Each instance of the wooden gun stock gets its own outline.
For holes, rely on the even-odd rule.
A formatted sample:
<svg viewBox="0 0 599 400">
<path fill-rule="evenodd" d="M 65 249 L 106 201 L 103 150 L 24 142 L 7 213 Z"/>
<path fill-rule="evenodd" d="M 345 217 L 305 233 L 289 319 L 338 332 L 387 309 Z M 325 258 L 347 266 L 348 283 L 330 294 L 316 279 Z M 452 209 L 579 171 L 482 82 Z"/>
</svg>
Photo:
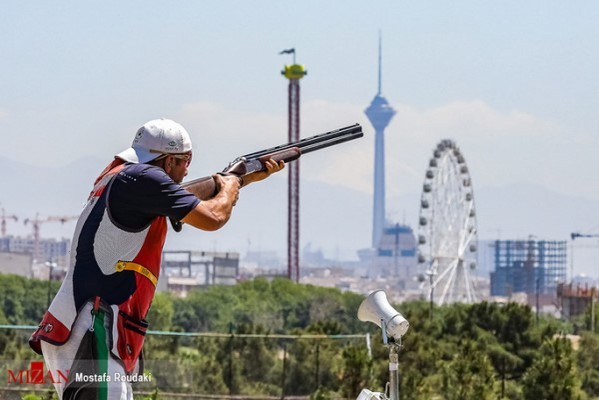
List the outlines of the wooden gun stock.
<svg viewBox="0 0 599 400">
<path fill-rule="evenodd" d="M 207 200 L 212 198 L 218 193 L 218 189 L 215 181 L 212 176 L 208 176 L 190 181 L 182 184 L 182 187 L 186 189 L 195 194 L 201 200 Z"/>
</svg>

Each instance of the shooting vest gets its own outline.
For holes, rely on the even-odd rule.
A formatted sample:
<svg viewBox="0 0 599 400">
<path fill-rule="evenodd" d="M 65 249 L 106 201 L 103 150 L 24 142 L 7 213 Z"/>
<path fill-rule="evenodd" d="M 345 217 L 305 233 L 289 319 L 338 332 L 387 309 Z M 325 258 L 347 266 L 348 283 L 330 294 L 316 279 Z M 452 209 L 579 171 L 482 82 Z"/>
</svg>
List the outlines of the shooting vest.
<svg viewBox="0 0 599 400">
<path fill-rule="evenodd" d="M 40 339 L 55 345 L 63 345 L 69 338 L 71 329 L 82 307 L 90 301 L 98 304 L 99 300 L 114 311 L 113 334 L 118 332 L 118 338 L 113 338 L 113 353 L 125 361 L 129 369 L 136 361 L 142 346 L 147 324 L 144 319 L 152 302 L 160 269 L 161 256 L 167 230 L 166 217 L 156 216 L 147 227 L 138 231 L 126 230 L 112 220 L 108 206 L 108 194 L 115 176 L 120 172 L 126 173 L 127 165 L 116 159 L 99 176 L 77 223 L 71 250 L 69 271 L 61 287 L 37 329 L 30 338 L 30 346 L 41 355 Z"/>
</svg>

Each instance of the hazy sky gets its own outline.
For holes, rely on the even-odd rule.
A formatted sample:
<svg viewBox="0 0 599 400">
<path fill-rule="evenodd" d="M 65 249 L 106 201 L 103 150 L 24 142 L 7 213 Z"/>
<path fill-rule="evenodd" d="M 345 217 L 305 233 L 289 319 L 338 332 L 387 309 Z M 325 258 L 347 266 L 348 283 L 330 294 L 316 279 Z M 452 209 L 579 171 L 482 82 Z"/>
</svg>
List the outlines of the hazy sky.
<svg viewBox="0 0 599 400">
<path fill-rule="evenodd" d="M 295 47 L 298 63 L 305 64 L 309 73 L 302 81 L 302 137 L 358 122 L 363 124 L 368 137 L 302 162 L 302 180 L 334 183 L 372 193 L 373 131 L 363 113 L 376 91 L 378 31 L 383 36 L 383 93 L 398 112 L 386 132 L 387 197 L 420 192 L 428 160 L 436 143 L 445 137 L 455 139 L 466 158 L 475 188 L 531 182 L 570 196 L 599 200 L 596 160 L 599 143 L 599 1 L 464 1 L 438 2 L 376 1 L 220 1 L 112 1 L 94 2 L 54 1 L 4 2 L 0 16 L 0 117 L 1 157 L 41 166 L 65 165 L 86 157 L 98 166 L 129 145 L 138 126 L 155 117 L 170 117 L 182 123 L 191 133 L 196 151 L 190 175 L 201 176 L 217 171 L 237 155 L 286 141 L 287 81 L 279 74 L 284 64 L 292 62 L 290 55 L 278 55 L 279 50 Z M 400 205 L 388 204 L 388 214 L 396 219 L 405 211 Z M 599 221 L 591 221 L 580 230 L 595 230 Z"/>
</svg>

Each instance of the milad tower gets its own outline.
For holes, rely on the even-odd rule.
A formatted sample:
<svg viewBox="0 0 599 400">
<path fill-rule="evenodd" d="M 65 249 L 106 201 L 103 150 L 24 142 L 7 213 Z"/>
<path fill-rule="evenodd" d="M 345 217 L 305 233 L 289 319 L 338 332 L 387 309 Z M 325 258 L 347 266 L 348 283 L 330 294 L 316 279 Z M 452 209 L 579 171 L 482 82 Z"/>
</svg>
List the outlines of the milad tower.
<svg viewBox="0 0 599 400">
<path fill-rule="evenodd" d="M 374 172 L 374 190 L 373 213 L 372 247 L 377 248 L 384 231 L 385 221 L 385 167 L 384 144 L 384 131 L 395 114 L 395 110 L 391 107 L 386 99 L 381 95 L 381 67 L 382 63 L 381 48 L 381 38 L 379 35 L 378 74 L 378 88 L 377 93 L 369 106 L 365 111 L 365 113 L 373 126 L 375 130 L 375 149 Z"/>
</svg>

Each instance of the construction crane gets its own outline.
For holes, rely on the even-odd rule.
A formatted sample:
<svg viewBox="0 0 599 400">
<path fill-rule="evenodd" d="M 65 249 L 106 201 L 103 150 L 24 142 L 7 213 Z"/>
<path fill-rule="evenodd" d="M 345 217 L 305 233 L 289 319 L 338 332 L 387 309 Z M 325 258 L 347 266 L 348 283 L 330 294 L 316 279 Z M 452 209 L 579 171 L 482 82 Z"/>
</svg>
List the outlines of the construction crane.
<svg viewBox="0 0 599 400">
<path fill-rule="evenodd" d="M 1 226 L 1 233 L 2 237 L 6 237 L 6 221 L 11 219 L 15 221 L 19 221 L 18 220 L 17 216 L 13 215 L 6 215 L 5 210 L 4 208 L 1 208 L 1 215 L 0 213 L 1 222 L 0 220 Z"/>
<path fill-rule="evenodd" d="M 40 213 L 36 213 L 36 217 L 33 219 L 28 218 L 24 220 L 24 225 L 30 224 L 33 226 L 34 248 L 34 259 L 39 262 L 40 251 L 39 247 L 40 241 L 40 228 L 43 223 L 50 222 L 59 222 L 63 224 L 69 221 L 78 219 L 78 216 L 51 216 L 44 218 L 40 219 L 39 214 Z"/>
<path fill-rule="evenodd" d="M 577 238 L 588 238 L 599 237 L 599 234 L 584 234 L 576 232 L 574 232 L 570 234 L 572 240 L 574 240 Z"/>
</svg>

